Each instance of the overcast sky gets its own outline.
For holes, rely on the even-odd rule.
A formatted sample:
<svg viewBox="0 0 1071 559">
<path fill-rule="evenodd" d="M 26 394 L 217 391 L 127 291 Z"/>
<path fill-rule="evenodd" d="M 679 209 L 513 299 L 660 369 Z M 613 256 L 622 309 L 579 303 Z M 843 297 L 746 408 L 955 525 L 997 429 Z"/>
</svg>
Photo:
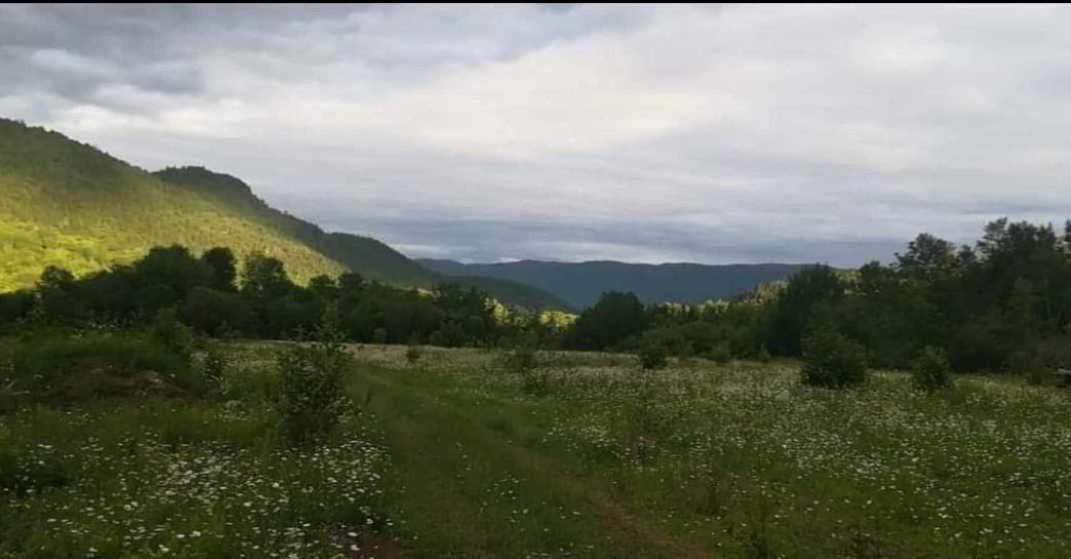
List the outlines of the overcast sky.
<svg viewBox="0 0 1071 559">
<path fill-rule="evenodd" d="M 478 262 L 514 259 L 734 262 L 828 262 L 840 266 L 887 258 L 918 232 L 928 231 L 958 242 L 975 240 L 985 222 L 1001 216 L 1061 223 L 1071 212 L 1071 9 L 1059 6 L 605 6 L 145 7 L 0 5 L 0 115 L 50 127 L 147 169 L 191 163 L 239 176 L 271 203 L 328 228 L 381 238 L 412 257 L 446 257 Z"/>
</svg>

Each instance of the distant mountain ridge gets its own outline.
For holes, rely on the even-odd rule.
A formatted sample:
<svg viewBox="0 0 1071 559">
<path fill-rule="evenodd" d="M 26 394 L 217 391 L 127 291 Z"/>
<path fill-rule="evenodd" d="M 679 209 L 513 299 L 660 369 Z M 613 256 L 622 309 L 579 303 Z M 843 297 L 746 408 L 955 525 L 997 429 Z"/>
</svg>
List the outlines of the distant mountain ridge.
<svg viewBox="0 0 1071 559">
<path fill-rule="evenodd" d="M 198 253 L 214 246 L 229 246 L 240 258 L 257 251 L 283 260 L 290 275 L 301 284 L 318 274 L 335 275 L 349 269 L 375 281 L 406 287 L 432 287 L 445 277 L 425 268 L 378 240 L 351 234 L 326 232 L 316 225 L 274 208 L 256 196 L 248 185 L 237 178 L 198 167 L 167 168 L 152 174 L 60 133 L 0 117 L 0 292 L 32 285 L 46 265 L 59 265 L 79 275 L 135 260 L 156 245 L 181 244 Z M 567 308 L 566 302 L 535 288 L 507 280 L 450 278 L 464 285 L 479 287 L 505 303 L 540 308 Z"/>
<path fill-rule="evenodd" d="M 574 263 L 527 260 L 505 263 L 465 264 L 451 260 L 431 259 L 416 259 L 419 263 L 432 270 L 451 276 L 476 275 L 522 282 L 549 292 L 563 299 L 575 308 L 584 308 L 594 303 L 603 291 L 631 291 L 646 303 L 669 302 L 697 304 L 710 299 L 727 298 L 739 295 L 760 284 L 787 278 L 804 265 L 774 263 L 754 264 L 707 265 L 691 263 L 635 264 L 612 261 L 593 261 Z"/>
</svg>

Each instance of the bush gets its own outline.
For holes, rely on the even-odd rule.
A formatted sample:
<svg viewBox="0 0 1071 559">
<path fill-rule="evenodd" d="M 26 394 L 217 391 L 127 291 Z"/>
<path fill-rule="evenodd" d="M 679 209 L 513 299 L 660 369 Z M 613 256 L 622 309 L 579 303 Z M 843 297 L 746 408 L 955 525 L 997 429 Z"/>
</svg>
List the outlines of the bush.
<svg viewBox="0 0 1071 559">
<path fill-rule="evenodd" d="M 731 353 L 729 344 L 725 342 L 721 342 L 713 347 L 708 354 L 709 358 L 717 363 L 722 364 L 728 363 L 731 358 Z"/>
<path fill-rule="evenodd" d="M 505 360 L 505 365 L 508 370 L 515 373 L 526 373 L 535 369 L 538 365 L 538 357 L 533 345 L 521 342 L 514 349 L 507 353 Z"/>
<path fill-rule="evenodd" d="M 807 336 L 803 342 L 804 363 L 801 372 L 801 382 L 806 385 L 830 388 L 842 388 L 863 383 L 866 377 L 866 355 L 863 347 L 840 334 L 829 330 L 823 330 Z"/>
<path fill-rule="evenodd" d="M 414 344 L 410 344 L 407 349 L 405 355 L 406 359 L 410 366 L 414 366 L 422 355 L 422 351 L 420 347 Z"/>
<path fill-rule="evenodd" d="M 663 369 L 668 365 L 667 352 L 663 344 L 655 342 L 650 342 L 643 344 L 638 354 L 643 370 L 658 370 Z"/>
<path fill-rule="evenodd" d="M 912 371 L 912 383 L 916 389 L 931 392 L 940 389 L 950 387 L 952 382 L 952 371 L 945 350 L 933 347 L 927 347 L 921 351 L 915 361 Z"/>
<path fill-rule="evenodd" d="M 97 397 L 118 396 L 134 393 L 146 393 L 164 395 L 180 395 L 187 391 L 199 391 L 204 387 L 200 377 L 190 372 L 186 358 L 151 338 L 129 332 L 115 335 L 93 334 L 80 337 L 44 336 L 22 342 L 14 349 L 12 357 L 14 387 L 21 391 L 28 391 L 31 399 L 37 401 L 61 400 L 74 401 Z"/>
<path fill-rule="evenodd" d="M 377 344 L 385 344 L 388 342 L 389 336 L 388 330 L 384 328 L 376 328 L 373 332 L 372 339 L 372 343 Z"/>
<path fill-rule="evenodd" d="M 227 366 L 227 361 L 224 353 L 214 346 L 207 349 L 202 364 L 201 371 L 204 378 L 211 388 L 217 390 L 222 387 Z"/>
<path fill-rule="evenodd" d="M 550 371 L 545 368 L 540 369 L 538 355 L 535 349 L 534 341 L 529 339 L 522 339 L 514 349 L 505 355 L 504 364 L 507 370 L 521 376 L 521 388 L 524 393 L 539 396 L 547 395 L 550 391 Z"/>
<path fill-rule="evenodd" d="M 1026 383 L 1035 386 L 1043 384 L 1047 375 L 1045 365 L 1039 357 L 1034 351 L 1023 350 L 1013 353 L 1008 360 L 1008 366 L 1012 372 L 1023 375 Z"/>
<path fill-rule="evenodd" d="M 343 391 L 342 378 L 353 358 L 342 343 L 342 336 L 335 321 L 326 314 L 311 342 L 292 344 L 282 351 L 276 361 L 280 379 L 280 391 L 274 399 L 276 407 L 281 415 L 285 437 L 293 444 L 306 445 L 322 442 L 334 431 L 350 404 Z"/>
<path fill-rule="evenodd" d="M 764 363 L 768 363 L 772 361 L 772 357 L 765 345 L 762 345 L 759 350 L 756 357 L 760 362 Z"/>
<path fill-rule="evenodd" d="M 165 308 L 157 312 L 151 331 L 152 338 L 158 343 L 184 358 L 188 363 L 192 356 L 195 342 L 193 332 L 178 320 L 177 313 L 174 308 Z"/>
</svg>

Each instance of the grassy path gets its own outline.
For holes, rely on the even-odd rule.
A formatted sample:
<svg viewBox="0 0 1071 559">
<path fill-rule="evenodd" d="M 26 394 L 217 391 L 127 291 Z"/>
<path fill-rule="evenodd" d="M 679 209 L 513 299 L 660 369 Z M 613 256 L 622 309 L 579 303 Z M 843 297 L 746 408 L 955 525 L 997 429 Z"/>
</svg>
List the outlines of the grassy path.
<svg viewBox="0 0 1071 559">
<path fill-rule="evenodd" d="M 365 365 L 350 385 L 353 395 L 363 402 L 371 392 L 368 408 L 382 427 L 393 460 L 388 481 L 388 505 L 404 523 L 403 531 L 415 537 L 405 544 L 411 555 L 425 557 L 516 557 L 537 556 L 618 557 L 701 557 L 710 555 L 691 544 L 673 539 L 650 525 L 612 497 L 613 490 L 600 481 L 576 476 L 566 458 L 549 455 L 545 450 L 524 444 L 540 430 L 540 418 L 517 405 L 479 395 L 450 390 L 450 380 L 445 376 L 417 370 L 401 370 Z"/>
</svg>

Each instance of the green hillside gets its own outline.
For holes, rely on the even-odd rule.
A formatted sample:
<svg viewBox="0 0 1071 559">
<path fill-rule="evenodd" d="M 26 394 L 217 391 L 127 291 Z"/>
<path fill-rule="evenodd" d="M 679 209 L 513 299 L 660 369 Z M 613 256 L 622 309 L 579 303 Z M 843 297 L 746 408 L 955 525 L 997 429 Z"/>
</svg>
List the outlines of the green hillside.
<svg viewBox="0 0 1071 559">
<path fill-rule="evenodd" d="M 70 140 L 61 134 L 0 118 L 0 262 L 0 289 L 8 290 L 33 284 L 45 265 L 60 265 L 79 275 L 104 268 L 115 262 L 129 262 L 143 255 L 154 245 L 178 243 L 199 251 L 225 243 L 241 257 L 255 250 L 282 259 L 293 277 L 301 282 L 319 273 L 340 273 L 344 266 L 280 232 L 191 191 L 176 188 L 91 146 Z"/>
<path fill-rule="evenodd" d="M 326 233 L 318 226 L 271 207 L 254 195 L 251 188 L 239 179 L 199 167 L 166 168 L 153 174 L 160 179 L 219 202 L 241 213 L 248 220 L 284 233 L 348 268 L 363 274 L 366 278 L 390 284 L 417 287 L 432 287 L 447 276 L 427 269 L 377 239 L 345 233 Z M 568 309 L 569 305 L 561 299 L 542 290 L 516 281 L 486 277 L 460 276 L 448 278 L 453 282 L 482 290 L 509 304 L 533 308 L 549 308 Z"/>
<path fill-rule="evenodd" d="M 247 184 L 232 176 L 215 172 L 199 167 L 169 168 L 153 173 L 157 178 L 219 202 L 244 216 L 249 221 L 272 229 L 300 242 L 352 270 L 359 272 L 367 278 L 385 283 L 413 286 L 431 286 L 442 277 L 426 269 L 380 241 L 367 237 L 343 233 L 326 233 L 316 225 L 271 207 L 255 195 Z"/>
<path fill-rule="evenodd" d="M 80 275 L 142 257 L 152 246 L 178 243 L 198 252 L 214 246 L 229 245 L 240 258 L 257 251 L 283 260 L 290 275 L 301 284 L 317 274 L 335 275 L 346 270 L 358 271 L 366 278 L 400 286 L 432 287 L 445 276 L 428 270 L 376 239 L 342 233 L 326 233 L 316 225 L 270 207 L 239 179 L 197 167 L 170 168 L 151 174 L 88 145 L 72 140 L 59 133 L 0 118 L 0 292 L 32 285 L 46 265 L 58 265 Z M 567 308 L 560 299 L 534 288 L 516 283 L 460 279 L 458 283 L 480 287 L 507 303 L 529 306 Z"/>
</svg>

